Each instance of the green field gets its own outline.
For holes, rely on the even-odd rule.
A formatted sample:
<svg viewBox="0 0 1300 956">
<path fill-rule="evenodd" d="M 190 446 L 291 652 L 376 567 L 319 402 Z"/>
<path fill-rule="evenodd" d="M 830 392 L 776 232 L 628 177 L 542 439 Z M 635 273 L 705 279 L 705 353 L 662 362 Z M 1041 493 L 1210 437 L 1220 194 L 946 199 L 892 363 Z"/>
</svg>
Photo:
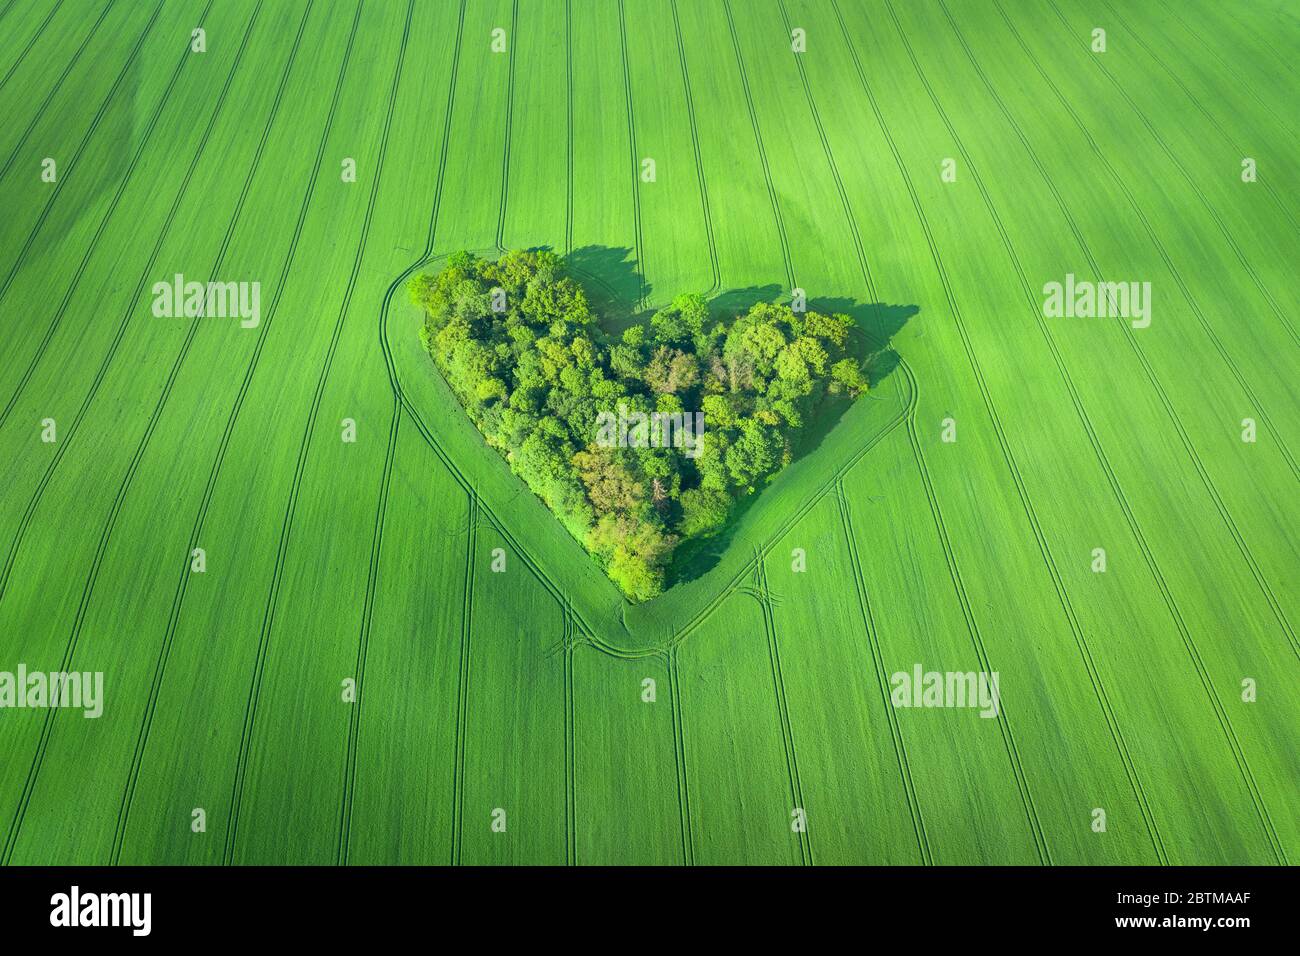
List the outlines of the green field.
<svg viewBox="0 0 1300 956">
<path fill-rule="evenodd" d="M 1300 862 L 1300 350 L 1297 119 L 1300 4 L 1279 0 L 446 0 L 0 0 L 0 672 L 102 672 L 103 716 L 50 707 L 0 708 L 0 862 L 7 864 L 1284 864 Z M 540 246 L 563 253 L 611 329 L 638 320 L 682 292 L 704 292 L 721 312 L 806 291 L 809 307 L 847 313 L 891 352 L 873 370 L 873 388 L 769 484 L 663 596 L 633 606 L 478 434 L 422 349 L 405 282 L 461 249 L 485 255 Z M 925 671 L 998 673 L 1000 710 L 893 706 L 892 674 Z M 1067 279 L 1149 284 L 1150 321 L 1045 315 L 1044 286 Z M 154 283 L 260 282 L 260 320 L 157 315 Z"/>
</svg>

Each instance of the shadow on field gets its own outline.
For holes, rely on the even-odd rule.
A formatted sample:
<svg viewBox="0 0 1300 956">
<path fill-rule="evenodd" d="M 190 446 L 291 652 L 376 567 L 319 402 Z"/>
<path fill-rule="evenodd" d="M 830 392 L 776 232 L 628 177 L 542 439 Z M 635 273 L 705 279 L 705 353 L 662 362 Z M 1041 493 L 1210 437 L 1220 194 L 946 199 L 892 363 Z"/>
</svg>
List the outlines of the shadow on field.
<svg viewBox="0 0 1300 956">
<path fill-rule="evenodd" d="M 899 366 L 899 356 L 889 344 L 893 337 L 919 309 L 914 305 L 893 305 L 881 303 L 861 303 L 845 298 L 823 298 L 808 301 L 808 310 L 825 314 L 845 314 L 854 319 L 856 326 L 847 346 L 850 354 L 864 365 L 873 390 Z M 763 493 L 761 487 L 757 492 L 737 501 L 724 528 L 714 537 L 684 542 L 676 551 L 668 576 L 669 586 L 699 577 L 714 567 L 731 544 L 741 519 Z M 852 403 L 846 398 L 828 397 L 815 420 L 811 421 L 793 451 L 791 466 L 814 453 L 839 422 Z M 725 314 L 718 304 L 726 303 L 726 313 L 745 311 L 758 301 L 776 301 L 782 290 L 775 285 L 754 289 L 733 290 L 711 300 L 717 314 Z M 869 401 L 872 397 L 869 392 L 858 401 Z"/>
<path fill-rule="evenodd" d="M 810 300 L 808 304 L 810 310 L 826 314 L 847 314 L 855 321 L 856 329 L 849 343 L 849 352 L 865 365 L 872 388 L 891 374 L 899 363 L 899 357 L 889 343 L 911 317 L 917 314 L 919 308 L 914 305 L 890 305 L 882 303 L 863 304 L 847 298 L 829 297 Z"/>
<path fill-rule="evenodd" d="M 133 61 L 104 107 L 98 125 L 74 164 L 73 155 L 83 134 L 82 125 L 55 126 L 57 104 L 76 101 L 103 104 L 113 81 L 98 72 L 76 71 L 60 90 L 17 153 L 16 174 L 32 184 L 16 193 L 15 204 L 28 207 L 18 219 L 25 223 L 38 221 L 44 210 L 48 210 L 30 249 L 34 259 L 55 252 L 59 254 L 82 220 L 91 219 L 97 224 L 105 213 L 105 198 L 123 182 L 133 155 L 141 143 L 147 118 L 139 101 L 142 71 L 139 58 Z M 55 199 L 56 184 L 41 182 L 42 164 L 47 157 L 54 160 L 58 181 L 71 176 L 72 180 Z M 131 226 L 118 215 L 115 221 L 118 237 L 129 234 Z M 77 121 L 89 126 L 89 116 Z"/>
<path fill-rule="evenodd" d="M 637 311 L 641 301 L 650 296 L 651 289 L 638 270 L 633 249 L 592 245 L 573 250 L 565 258 L 566 267 L 574 273 L 574 277 L 583 287 L 591 307 L 599 318 L 601 328 L 612 336 L 619 336 L 624 329 L 648 319 L 648 315 Z"/>
<path fill-rule="evenodd" d="M 633 249 L 593 245 L 574 250 L 564 261 L 583 288 L 602 329 L 614 338 L 634 324 L 648 323 L 652 310 L 640 308 L 640 303 L 650 298 L 650 288 L 638 271 Z M 863 365 L 873 390 L 899 366 L 899 357 L 889 343 L 918 310 L 918 306 L 860 302 L 846 297 L 823 297 L 807 301 L 808 310 L 828 315 L 845 314 L 856 323 L 848 342 L 848 352 Z M 762 494 L 762 489 L 736 502 L 725 527 L 713 537 L 686 541 L 677 550 L 668 574 L 668 586 L 699 577 L 714 567 L 732 543 L 741 518 Z M 725 290 L 708 300 L 713 318 L 734 318 L 758 303 L 788 301 L 785 288 L 776 283 Z M 793 451 L 792 465 L 814 453 L 840 421 L 852 403 L 847 398 L 828 396 Z M 860 401 L 874 400 L 869 391 Z"/>
</svg>

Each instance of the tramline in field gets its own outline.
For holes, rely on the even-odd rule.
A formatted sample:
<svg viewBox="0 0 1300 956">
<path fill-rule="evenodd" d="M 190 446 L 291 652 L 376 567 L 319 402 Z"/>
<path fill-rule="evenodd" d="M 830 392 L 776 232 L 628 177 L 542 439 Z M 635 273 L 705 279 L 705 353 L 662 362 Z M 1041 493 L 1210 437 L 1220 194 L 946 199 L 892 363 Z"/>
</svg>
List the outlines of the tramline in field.
<svg viewBox="0 0 1300 956">
<path fill-rule="evenodd" d="M 1300 859 L 1298 711 L 1297 261 L 1295 4 L 826 0 L 340 0 L 33 0 L 0 6 L 0 674 L 103 675 L 92 720 L 70 706 L 0 708 L 0 861 L 9 864 L 1284 864 Z"/>
</svg>

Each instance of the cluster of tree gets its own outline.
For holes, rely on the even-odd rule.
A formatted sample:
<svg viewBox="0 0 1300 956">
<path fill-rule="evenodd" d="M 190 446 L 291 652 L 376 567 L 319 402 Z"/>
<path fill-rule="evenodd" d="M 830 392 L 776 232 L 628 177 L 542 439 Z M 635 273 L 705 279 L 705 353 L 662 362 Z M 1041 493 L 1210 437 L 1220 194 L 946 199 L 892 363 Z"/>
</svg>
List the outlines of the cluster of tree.
<svg viewBox="0 0 1300 956">
<path fill-rule="evenodd" d="M 683 539 L 717 534 L 737 499 L 753 493 L 790 461 L 798 436 L 830 394 L 854 398 L 869 386 L 861 366 L 845 351 L 853 323 L 848 316 L 793 311 L 786 305 L 759 303 L 738 317 L 714 317 L 702 295 L 682 294 L 643 325 L 632 326 L 615 339 L 602 332 L 580 285 L 564 272 L 562 258 L 548 251 L 515 251 L 491 262 L 463 252 L 452 256 L 440 272 L 414 277 L 409 293 L 425 314 L 420 338 L 479 431 L 579 541 L 600 559 L 612 580 L 635 602 L 660 594 L 674 550 Z M 658 442 L 645 424 L 635 427 L 627 440 L 609 441 L 602 426 L 612 419 L 640 421 L 703 412 L 703 434 Z"/>
</svg>

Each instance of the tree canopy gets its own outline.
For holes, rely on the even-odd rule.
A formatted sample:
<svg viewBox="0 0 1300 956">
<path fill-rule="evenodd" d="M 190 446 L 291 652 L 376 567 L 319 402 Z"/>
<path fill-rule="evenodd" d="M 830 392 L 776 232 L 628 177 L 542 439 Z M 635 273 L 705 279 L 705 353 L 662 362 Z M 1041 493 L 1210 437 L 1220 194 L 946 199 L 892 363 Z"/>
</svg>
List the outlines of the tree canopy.
<svg viewBox="0 0 1300 956">
<path fill-rule="evenodd" d="M 451 256 L 440 272 L 413 277 L 409 294 L 425 313 L 420 338 L 471 420 L 512 469 L 591 553 L 630 600 L 643 601 L 661 593 L 675 548 L 685 539 L 711 536 L 722 530 L 736 501 L 754 493 L 790 461 L 800 435 L 829 396 L 855 398 L 869 387 L 862 365 L 846 351 L 853 322 L 849 316 L 794 311 L 787 305 L 760 302 L 739 316 L 716 316 L 702 295 L 686 293 L 616 338 L 604 334 L 581 286 L 565 272 L 561 257 L 545 251 L 510 251 L 494 262 L 463 252 Z"/>
</svg>

